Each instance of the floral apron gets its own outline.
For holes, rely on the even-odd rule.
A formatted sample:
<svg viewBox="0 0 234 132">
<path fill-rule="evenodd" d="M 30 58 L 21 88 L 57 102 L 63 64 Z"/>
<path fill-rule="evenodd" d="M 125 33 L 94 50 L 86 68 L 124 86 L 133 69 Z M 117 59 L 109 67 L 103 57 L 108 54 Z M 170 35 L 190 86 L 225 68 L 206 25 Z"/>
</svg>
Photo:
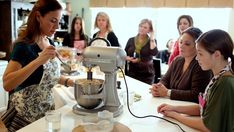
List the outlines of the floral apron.
<svg viewBox="0 0 234 132">
<path fill-rule="evenodd" d="M 59 64 L 56 59 L 52 59 L 43 65 L 43 74 L 41 80 L 39 84 L 32 85 L 25 88 L 10 95 L 10 107 L 14 107 L 16 110 L 18 115 L 24 119 L 30 122 L 32 122 L 39 119 L 44 116 L 46 111 L 52 110 L 56 108 L 54 103 L 52 89 L 54 86 L 58 81 L 60 75 Z"/>
</svg>

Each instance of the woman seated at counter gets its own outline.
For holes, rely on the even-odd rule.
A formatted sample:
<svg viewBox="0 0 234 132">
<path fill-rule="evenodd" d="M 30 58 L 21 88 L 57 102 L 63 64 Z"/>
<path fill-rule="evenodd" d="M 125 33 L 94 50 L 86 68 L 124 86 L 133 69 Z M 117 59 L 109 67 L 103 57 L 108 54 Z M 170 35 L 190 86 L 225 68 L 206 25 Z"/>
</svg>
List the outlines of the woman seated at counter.
<svg viewBox="0 0 234 132">
<path fill-rule="evenodd" d="M 199 105 L 181 106 L 174 106 L 166 104 L 163 104 L 158 107 L 157 111 L 165 116 L 173 118 L 186 125 L 204 132 L 233 132 L 234 124 L 234 107 L 233 103 L 234 97 L 234 65 L 233 46 L 233 42 L 229 34 L 222 30 L 217 29 L 206 32 L 197 40 L 197 48 L 198 54 L 196 58 L 198 60 L 199 64 L 203 70 L 212 70 L 214 77 L 210 81 L 206 88 L 204 93 L 199 94 Z M 202 116 L 199 118 L 195 118 L 190 116 Z M 187 114 L 185 116 L 181 114 Z"/>
<path fill-rule="evenodd" d="M 181 36 L 179 44 L 180 56 L 176 57 L 171 64 L 167 72 L 157 84 L 153 84 L 151 89 L 150 87 L 150 89 L 153 96 L 158 97 L 168 97 L 173 100 L 180 100 L 185 101 L 198 102 L 198 99 L 197 99 L 199 92 L 204 92 L 206 86 L 209 82 L 209 81 L 212 76 L 211 72 L 209 71 L 203 71 L 199 65 L 196 59 L 195 59 L 197 52 L 196 53 L 195 41 L 201 34 L 202 33 L 200 29 L 193 27 L 191 27 L 184 31 Z"/>
</svg>

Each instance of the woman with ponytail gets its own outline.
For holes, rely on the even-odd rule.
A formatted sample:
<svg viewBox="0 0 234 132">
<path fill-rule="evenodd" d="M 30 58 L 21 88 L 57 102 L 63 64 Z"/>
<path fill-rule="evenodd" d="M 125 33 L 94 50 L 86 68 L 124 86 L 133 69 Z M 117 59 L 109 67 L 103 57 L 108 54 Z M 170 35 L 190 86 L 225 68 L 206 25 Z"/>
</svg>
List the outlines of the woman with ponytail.
<svg viewBox="0 0 234 132">
<path fill-rule="evenodd" d="M 73 80 L 60 75 L 60 70 L 58 60 L 55 58 L 56 54 L 56 50 L 54 46 L 53 42 L 50 38 L 56 31 L 59 25 L 59 22 L 61 17 L 62 7 L 57 0 L 38 0 L 35 4 L 28 18 L 27 25 L 26 29 L 22 31 L 16 41 L 8 64 L 3 76 L 3 86 L 5 90 L 9 92 L 9 97 L 8 108 L 1 118 L 7 127 L 9 132 L 14 132 L 23 127 L 39 119 L 44 116 L 46 112 L 55 109 L 55 104 L 53 98 L 53 94 L 52 89 L 56 83 L 63 84 L 66 86 L 73 86 Z"/>
<path fill-rule="evenodd" d="M 189 126 L 201 131 L 222 132 L 234 132 L 234 96 L 234 67 L 233 46 L 233 42 L 231 38 L 228 33 L 222 30 L 216 29 L 207 32 L 203 34 L 197 39 L 197 43 L 196 47 L 198 53 L 196 59 L 198 60 L 199 64 L 203 70 L 212 70 L 214 76 L 208 84 L 204 93 L 200 93 L 199 98 L 199 104 L 191 106 L 174 106 L 166 104 L 163 104 L 158 107 L 158 112 L 164 115 L 175 119 Z M 194 116 L 195 115 L 199 116 L 200 114 L 201 118 L 190 118 L 192 117 L 182 115 L 181 113 Z"/>
</svg>

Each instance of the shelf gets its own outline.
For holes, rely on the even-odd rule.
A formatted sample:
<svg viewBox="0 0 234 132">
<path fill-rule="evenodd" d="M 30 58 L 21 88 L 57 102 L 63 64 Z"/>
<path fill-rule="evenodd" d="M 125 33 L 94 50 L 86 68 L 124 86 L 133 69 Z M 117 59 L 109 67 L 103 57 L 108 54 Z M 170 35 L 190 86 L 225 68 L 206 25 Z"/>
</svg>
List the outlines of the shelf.
<svg viewBox="0 0 234 132">
<path fill-rule="evenodd" d="M 68 30 L 66 29 L 60 29 L 56 30 L 56 32 L 68 32 Z"/>
</svg>

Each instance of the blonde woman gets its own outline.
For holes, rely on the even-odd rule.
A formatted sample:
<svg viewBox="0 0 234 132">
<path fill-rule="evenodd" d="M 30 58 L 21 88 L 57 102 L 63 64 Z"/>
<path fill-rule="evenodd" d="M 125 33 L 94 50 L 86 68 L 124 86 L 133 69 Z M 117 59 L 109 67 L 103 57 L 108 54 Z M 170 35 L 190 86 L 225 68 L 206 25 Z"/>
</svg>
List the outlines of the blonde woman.
<svg viewBox="0 0 234 132">
<path fill-rule="evenodd" d="M 154 32 L 152 24 L 152 21 L 148 19 L 142 19 L 140 23 L 138 28 L 138 32 L 136 36 L 130 38 L 127 43 L 125 49 L 127 55 L 126 59 L 128 62 L 129 67 L 126 74 L 136 79 L 146 83 L 151 85 L 154 81 L 154 75 L 155 73 L 153 65 L 153 56 L 155 56 L 158 52 L 158 50 L 156 44 L 156 40 L 154 36 Z"/>
<path fill-rule="evenodd" d="M 104 12 L 99 12 L 96 17 L 94 27 L 99 29 L 100 30 L 93 35 L 93 39 L 96 38 L 104 38 L 110 42 L 110 45 L 106 45 L 106 43 L 91 43 L 92 46 L 112 46 L 119 47 L 120 45 L 117 37 L 113 31 L 112 28 L 109 16 Z"/>
</svg>

